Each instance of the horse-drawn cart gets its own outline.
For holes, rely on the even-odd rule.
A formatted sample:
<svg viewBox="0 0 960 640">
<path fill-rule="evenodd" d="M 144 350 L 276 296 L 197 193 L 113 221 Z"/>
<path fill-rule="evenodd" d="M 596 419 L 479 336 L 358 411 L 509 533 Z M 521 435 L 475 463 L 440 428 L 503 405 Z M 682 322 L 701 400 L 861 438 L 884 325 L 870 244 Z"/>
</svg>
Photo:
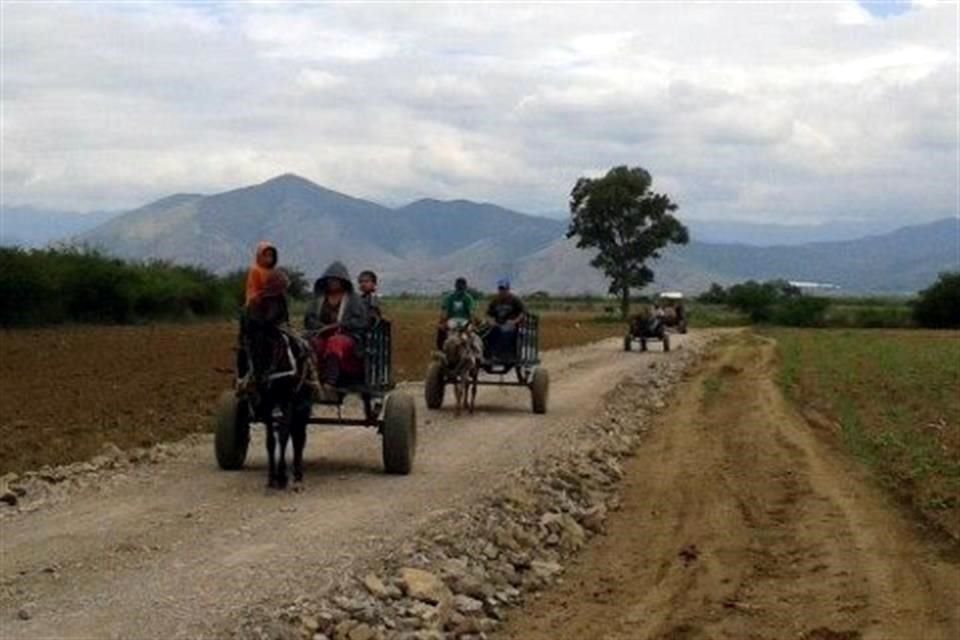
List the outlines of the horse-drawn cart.
<svg viewBox="0 0 960 640">
<path fill-rule="evenodd" d="M 525 320 L 517 329 L 516 351 L 511 357 L 493 356 L 483 360 L 480 365 L 480 376 L 476 384 L 482 386 L 525 387 L 530 390 L 533 413 L 544 414 L 547 410 L 549 387 L 549 373 L 541 364 L 539 353 L 539 318 L 534 314 L 528 314 Z M 440 409 L 443 404 L 446 387 L 450 382 L 441 363 L 435 362 L 428 367 L 425 379 L 425 402 L 428 409 Z M 507 376 L 513 371 L 517 380 L 508 380 Z"/>
<path fill-rule="evenodd" d="M 641 351 L 647 351 L 649 341 L 661 341 L 664 352 L 670 352 L 670 335 L 662 318 L 652 315 L 645 317 L 641 315 L 633 318 L 630 323 L 624 339 L 624 351 L 631 352 L 634 342 L 639 342 Z"/>
<path fill-rule="evenodd" d="M 296 454 L 298 428 L 304 433 L 307 424 L 346 426 L 360 426 L 376 428 L 382 437 L 382 458 L 386 473 L 407 474 L 412 470 L 416 448 L 416 412 L 412 397 L 396 391 L 392 373 L 391 323 L 382 321 L 368 331 L 362 343 L 364 366 L 363 379 L 345 383 L 337 389 L 337 401 L 315 402 L 310 393 L 293 393 L 286 403 L 274 403 L 267 414 L 257 408 L 259 396 L 242 384 L 248 375 L 249 360 L 242 349 L 238 355 L 237 380 L 234 390 L 226 391 L 221 395 L 215 423 L 215 454 L 219 466 L 226 470 L 240 469 L 244 465 L 250 438 L 250 425 L 256 422 L 285 421 L 293 437 Z M 343 417 L 344 401 L 351 394 L 362 399 L 362 414 L 356 417 Z M 336 408 L 336 416 L 314 416 L 314 405 L 324 405 Z"/>
</svg>

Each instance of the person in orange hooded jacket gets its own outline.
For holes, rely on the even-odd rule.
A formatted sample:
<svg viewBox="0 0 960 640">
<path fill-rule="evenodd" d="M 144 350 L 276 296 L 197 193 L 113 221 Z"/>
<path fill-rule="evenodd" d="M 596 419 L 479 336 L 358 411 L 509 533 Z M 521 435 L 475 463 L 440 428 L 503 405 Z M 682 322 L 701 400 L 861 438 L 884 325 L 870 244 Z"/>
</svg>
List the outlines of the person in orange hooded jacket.
<svg viewBox="0 0 960 640">
<path fill-rule="evenodd" d="M 277 268 L 278 254 L 276 247 L 269 242 L 263 241 L 257 244 L 254 260 L 248 272 L 246 281 L 245 306 L 247 313 L 254 318 L 276 324 L 288 321 L 287 307 L 285 298 L 289 284 L 289 280 L 285 273 Z"/>
<path fill-rule="evenodd" d="M 278 254 L 276 247 L 268 242 L 261 242 L 257 245 L 254 259 L 247 273 L 244 312 L 241 319 L 240 346 L 245 349 L 249 348 L 246 341 L 252 326 L 272 325 L 278 328 L 293 349 L 303 372 L 303 382 L 315 395 L 321 391 L 311 353 L 310 345 L 289 330 L 289 317 L 286 296 L 289 286 L 289 279 L 285 272 L 277 268 Z"/>
</svg>

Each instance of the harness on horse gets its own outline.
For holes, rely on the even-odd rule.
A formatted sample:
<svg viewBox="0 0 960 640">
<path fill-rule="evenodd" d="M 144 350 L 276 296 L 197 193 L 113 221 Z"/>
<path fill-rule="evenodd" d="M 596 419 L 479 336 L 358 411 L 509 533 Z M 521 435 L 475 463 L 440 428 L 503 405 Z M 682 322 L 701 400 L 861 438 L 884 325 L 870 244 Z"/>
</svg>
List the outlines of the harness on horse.
<svg viewBox="0 0 960 640">
<path fill-rule="evenodd" d="M 242 320 L 241 344 L 245 360 L 242 370 L 243 374 L 239 384 L 241 388 L 257 388 L 262 385 L 269 388 L 272 383 L 288 378 L 297 378 L 292 391 L 297 392 L 309 381 L 316 379 L 316 370 L 310 346 L 304 339 L 294 333 L 284 324 L 272 324 L 248 316 Z"/>
</svg>

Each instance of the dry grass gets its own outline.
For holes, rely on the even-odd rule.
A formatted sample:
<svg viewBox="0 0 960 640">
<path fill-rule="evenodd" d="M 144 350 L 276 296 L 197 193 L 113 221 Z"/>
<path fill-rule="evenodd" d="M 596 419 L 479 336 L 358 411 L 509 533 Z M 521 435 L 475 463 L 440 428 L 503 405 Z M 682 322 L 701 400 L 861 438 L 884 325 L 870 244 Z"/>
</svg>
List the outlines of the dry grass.
<svg viewBox="0 0 960 640">
<path fill-rule="evenodd" d="M 169 324 L 134 327 L 74 327 L 0 332 L 0 474 L 35 469 L 47 464 L 63 464 L 92 457 L 109 441 L 122 448 L 146 446 L 210 429 L 210 412 L 217 394 L 231 384 L 232 351 L 236 328 L 232 323 L 208 323 L 191 325 Z M 432 346 L 437 314 L 427 310 L 400 310 L 392 315 L 395 328 L 395 374 L 398 380 L 421 380 Z M 542 348 L 548 349 L 586 343 L 623 332 L 619 325 L 589 322 L 589 314 L 551 313 L 542 317 Z"/>
</svg>

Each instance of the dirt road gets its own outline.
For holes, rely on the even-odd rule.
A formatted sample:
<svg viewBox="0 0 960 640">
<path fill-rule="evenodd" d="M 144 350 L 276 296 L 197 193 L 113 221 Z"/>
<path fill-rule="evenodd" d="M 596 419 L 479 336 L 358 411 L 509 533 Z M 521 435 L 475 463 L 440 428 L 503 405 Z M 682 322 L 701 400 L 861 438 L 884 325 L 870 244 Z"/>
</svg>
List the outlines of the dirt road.
<svg viewBox="0 0 960 640">
<path fill-rule="evenodd" d="M 311 431 L 307 454 L 307 485 L 304 493 L 267 493 L 260 435 L 256 433 L 246 472 L 227 473 L 216 470 L 210 444 L 199 446 L 171 462 L 137 468 L 121 477 L 106 478 L 100 488 L 83 490 L 61 503 L 0 522 L 0 580 L 0 635 L 4 638 L 165 638 L 209 636 L 252 607 L 282 603 L 319 590 L 350 570 L 403 543 L 410 534 L 442 511 L 462 507 L 530 457 L 560 441 L 566 429 L 592 415 L 605 392 L 627 372 L 641 369 L 664 354 L 624 354 L 617 340 L 548 354 L 546 363 L 553 377 L 550 411 L 546 416 L 531 415 L 529 394 L 521 390 L 481 389 L 477 416 L 454 419 L 450 412 L 429 413 L 419 403 L 420 445 L 414 475 L 388 478 L 381 471 L 378 437 L 363 429 Z M 704 338 L 692 334 L 677 342 L 688 348 Z M 408 389 L 420 401 L 421 389 Z"/>
<path fill-rule="evenodd" d="M 784 402 L 774 382 L 774 350 L 769 340 L 743 337 L 726 346 L 683 386 L 627 468 L 622 511 L 613 517 L 607 535 L 594 541 L 567 574 L 563 583 L 515 614 L 499 637 L 529 640 L 618 639 L 659 640 L 800 638 L 804 640 L 907 639 L 960 639 L 960 567 L 954 554 L 934 540 L 923 538 L 907 516 L 858 471 L 858 465 L 823 439 Z"/>
</svg>

